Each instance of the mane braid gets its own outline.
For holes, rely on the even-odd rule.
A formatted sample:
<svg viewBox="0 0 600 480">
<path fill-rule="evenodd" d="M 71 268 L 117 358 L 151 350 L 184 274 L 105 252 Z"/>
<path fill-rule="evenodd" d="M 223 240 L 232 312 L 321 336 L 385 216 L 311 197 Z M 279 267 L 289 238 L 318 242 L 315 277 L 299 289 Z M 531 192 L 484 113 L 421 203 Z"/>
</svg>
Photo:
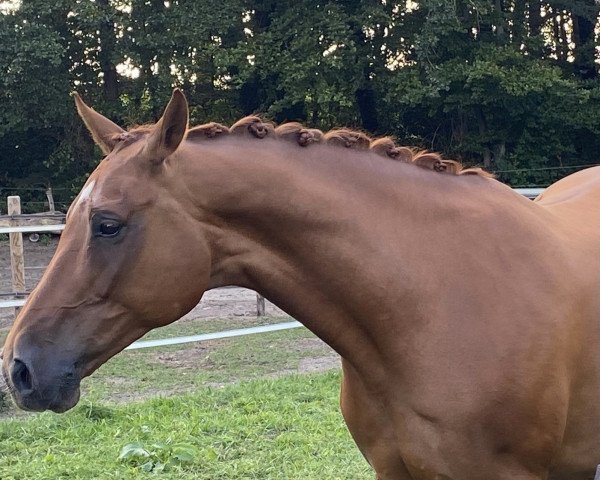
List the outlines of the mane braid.
<svg viewBox="0 0 600 480">
<path fill-rule="evenodd" d="M 295 143 L 300 146 L 306 147 L 312 144 L 329 144 L 357 150 L 370 151 L 380 156 L 406 163 L 411 163 L 419 167 L 440 173 L 454 175 L 475 175 L 492 178 L 494 176 L 480 168 L 465 168 L 459 161 L 443 159 L 439 153 L 396 145 L 391 137 L 374 138 L 361 131 L 344 128 L 339 128 L 324 132 L 318 129 L 308 128 L 297 122 L 289 122 L 276 126 L 272 122 L 263 120 L 260 116 L 251 115 L 241 118 L 230 127 L 214 122 L 208 123 L 190 128 L 187 133 L 187 139 L 192 141 L 206 138 L 211 139 L 229 135 L 246 136 L 255 139 L 261 139 L 271 137 Z M 126 142 L 136 140 L 141 136 L 151 131 L 154 126 L 141 125 L 119 135 L 119 140 Z"/>
</svg>

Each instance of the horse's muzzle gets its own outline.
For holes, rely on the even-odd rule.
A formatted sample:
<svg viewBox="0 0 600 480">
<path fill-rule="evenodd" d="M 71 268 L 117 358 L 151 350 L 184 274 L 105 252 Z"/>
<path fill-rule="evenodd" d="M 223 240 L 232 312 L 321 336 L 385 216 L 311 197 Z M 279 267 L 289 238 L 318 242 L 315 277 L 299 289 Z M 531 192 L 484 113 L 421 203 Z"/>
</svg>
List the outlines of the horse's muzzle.
<svg viewBox="0 0 600 480">
<path fill-rule="evenodd" d="M 76 405 L 79 399 L 80 389 L 80 377 L 74 365 L 57 364 L 53 365 L 46 365 L 40 368 L 33 368 L 31 363 L 19 358 L 15 358 L 7 364 L 3 365 L 3 373 L 10 392 L 17 405 L 24 410 L 37 411 L 51 410 L 58 413 L 62 413 Z"/>
</svg>

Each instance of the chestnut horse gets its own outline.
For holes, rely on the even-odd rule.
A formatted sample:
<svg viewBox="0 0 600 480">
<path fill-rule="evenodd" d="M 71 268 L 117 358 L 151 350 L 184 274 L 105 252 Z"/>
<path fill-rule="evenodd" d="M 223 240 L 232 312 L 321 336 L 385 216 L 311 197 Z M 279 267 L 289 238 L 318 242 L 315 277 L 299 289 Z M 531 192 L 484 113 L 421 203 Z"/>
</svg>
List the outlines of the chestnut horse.
<svg viewBox="0 0 600 480">
<path fill-rule="evenodd" d="M 90 177 L 69 211 L 66 226 L 53 260 L 16 321 L 4 345 L 4 375 L 18 405 L 27 409 L 63 412 L 78 403 L 80 380 L 150 329 L 172 323 L 196 305 L 206 289 L 235 284 L 259 291 L 304 324 L 343 356 L 342 412 L 356 443 L 381 480 L 591 480 L 600 455 L 600 168 L 589 168 L 557 182 L 533 203 L 487 175 L 430 153 L 419 153 L 347 129 L 324 133 L 292 123 L 276 127 L 249 116 L 229 128 L 214 123 L 188 129 L 188 108 L 184 95 L 177 89 L 158 124 L 126 131 L 75 98 L 80 115 L 106 156 Z"/>
</svg>

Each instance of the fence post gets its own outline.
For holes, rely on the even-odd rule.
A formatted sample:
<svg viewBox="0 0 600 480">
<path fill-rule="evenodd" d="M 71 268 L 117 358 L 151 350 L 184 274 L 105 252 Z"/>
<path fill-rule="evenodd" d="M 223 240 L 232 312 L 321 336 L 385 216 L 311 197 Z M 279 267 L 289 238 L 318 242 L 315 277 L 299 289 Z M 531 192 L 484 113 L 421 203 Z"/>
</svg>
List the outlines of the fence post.
<svg viewBox="0 0 600 480">
<path fill-rule="evenodd" d="M 46 191 L 47 198 L 49 207 L 49 212 L 55 213 L 55 206 L 53 196 L 52 188 L 50 187 L 48 187 Z"/>
<path fill-rule="evenodd" d="M 266 310 L 265 303 L 265 298 L 261 295 L 257 293 L 257 316 L 265 316 L 265 308 Z"/>
<path fill-rule="evenodd" d="M 10 252 L 11 262 L 11 267 L 12 287 L 14 293 L 20 293 L 24 294 L 26 292 L 25 283 L 24 266 L 23 243 L 23 238 L 22 233 L 18 232 L 19 233 L 9 233 Z M 21 204 L 19 196 L 9 196 L 7 200 L 7 213 L 10 215 L 21 215 Z M 15 319 L 20 309 L 19 307 L 15 307 Z"/>
</svg>

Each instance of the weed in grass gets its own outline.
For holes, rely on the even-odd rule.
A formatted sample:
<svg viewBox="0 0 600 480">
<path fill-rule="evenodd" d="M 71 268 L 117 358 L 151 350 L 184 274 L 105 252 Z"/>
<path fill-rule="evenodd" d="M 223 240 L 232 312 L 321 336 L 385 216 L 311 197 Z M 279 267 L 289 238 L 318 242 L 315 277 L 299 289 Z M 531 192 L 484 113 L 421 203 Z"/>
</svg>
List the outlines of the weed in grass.
<svg viewBox="0 0 600 480">
<path fill-rule="evenodd" d="M 192 463 L 197 455 L 197 450 L 194 446 L 187 444 L 152 443 L 151 445 L 147 446 L 139 442 L 134 442 L 126 445 L 122 448 L 118 457 L 119 460 L 137 468 L 144 472 L 163 473 L 168 471 L 176 466 L 181 466 Z"/>
</svg>

